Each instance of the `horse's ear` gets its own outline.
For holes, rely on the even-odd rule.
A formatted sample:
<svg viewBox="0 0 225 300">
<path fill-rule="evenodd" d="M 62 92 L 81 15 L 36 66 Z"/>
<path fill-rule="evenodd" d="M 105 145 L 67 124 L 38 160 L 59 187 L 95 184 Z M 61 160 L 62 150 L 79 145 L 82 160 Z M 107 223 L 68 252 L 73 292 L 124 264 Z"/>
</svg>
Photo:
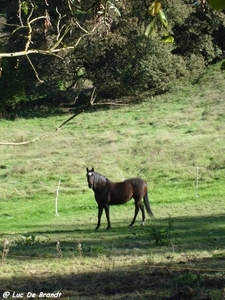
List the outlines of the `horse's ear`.
<svg viewBox="0 0 225 300">
<path fill-rule="evenodd" d="M 93 166 L 91 171 L 94 172 L 94 169 Z"/>
<path fill-rule="evenodd" d="M 86 168 L 86 171 L 89 172 L 88 168 Z"/>
</svg>

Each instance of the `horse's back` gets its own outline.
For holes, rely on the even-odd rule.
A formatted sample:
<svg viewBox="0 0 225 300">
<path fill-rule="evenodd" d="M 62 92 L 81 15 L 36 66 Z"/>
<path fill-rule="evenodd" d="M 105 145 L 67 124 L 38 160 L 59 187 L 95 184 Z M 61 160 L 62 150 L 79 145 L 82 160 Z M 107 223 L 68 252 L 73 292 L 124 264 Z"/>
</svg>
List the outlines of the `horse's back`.
<svg viewBox="0 0 225 300">
<path fill-rule="evenodd" d="M 132 185 L 133 189 L 134 195 L 137 194 L 137 196 L 142 196 L 142 197 L 146 194 L 147 190 L 147 182 L 144 180 L 140 178 L 132 178 L 125 180 L 128 182 Z"/>
<path fill-rule="evenodd" d="M 110 200 L 110 204 L 113 205 L 122 204 L 127 202 L 132 198 L 133 194 L 133 189 L 131 183 L 124 181 L 122 182 L 112 183 L 111 188 Z"/>
<path fill-rule="evenodd" d="M 147 185 L 146 181 L 141 178 L 137 177 L 135 177 L 133 178 L 127 179 L 123 182 L 129 182 L 133 185 Z"/>
<path fill-rule="evenodd" d="M 146 190 L 147 188 L 147 183 L 146 181 L 142 179 L 137 177 L 138 178 L 131 178 L 124 181 L 125 182 L 131 184 L 133 188 L 133 190 L 138 191 Z"/>
<path fill-rule="evenodd" d="M 125 180 L 125 181 L 112 184 L 111 197 L 111 199 L 110 204 L 113 205 L 120 204 L 128 202 L 131 198 L 138 199 L 140 199 L 146 194 L 147 190 L 147 182 L 140 178 L 132 178 Z"/>
</svg>

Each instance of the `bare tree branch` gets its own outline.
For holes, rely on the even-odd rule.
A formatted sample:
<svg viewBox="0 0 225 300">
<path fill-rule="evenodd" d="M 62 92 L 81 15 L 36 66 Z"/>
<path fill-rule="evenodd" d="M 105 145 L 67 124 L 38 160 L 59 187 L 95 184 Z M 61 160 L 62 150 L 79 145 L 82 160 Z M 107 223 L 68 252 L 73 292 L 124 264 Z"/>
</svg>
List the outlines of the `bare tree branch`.
<svg viewBox="0 0 225 300">
<path fill-rule="evenodd" d="M 40 83 L 43 83 L 44 81 L 40 79 L 40 78 L 32 62 L 27 54 L 26 53 L 26 58 L 27 58 L 31 66 L 34 71 L 36 77 Z"/>
<path fill-rule="evenodd" d="M 60 28 L 60 24 L 61 20 L 67 15 L 62 16 L 58 9 L 58 7 L 56 7 L 56 11 L 59 17 L 58 16 L 57 29 L 57 33 L 58 31 L 57 38 L 56 37 L 57 41 L 59 40 L 61 32 L 65 25 L 66 24 L 63 25 L 61 29 Z"/>
<path fill-rule="evenodd" d="M 24 50 L 20 51 L 13 52 L 7 53 L 0 53 L 0 58 L 7 57 L 12 57 L 23 56 L 31 54 L 54 55 L 53 54 L 60 52 L 64 52 L 75 49 L 81 40 L 82 39 L 87 36 L 90 35 L 94 34 L 94 33 L 96 29 L 99 25 L 95 25 L 91 31 L 88 31 L 80 25 L 78 21 L 74 23 L 85 33 L 79 37 L 74 45 L 64 46 L 66 47 L 57 48 L 62 41 L 66 34 L 70 31 L 70 27 L 68 26 L 61 37 L 60 38 L 58 34 L 58 41 L 49 49 L 44 50 L 38 49 L 28 49 L 30 45 L 31 41 L 31 37 L 32 29 L 30 25 L 32 23 L 40 19 L 44 19 L 45 17 L 46 16 L 41 16 L 30 21 L 28 26 L 29 28 L 29 33 L 27 42 Z"/>
<path fill-rule="evenodd" d="M 43 83 L 34 65 L 31 60 L 30 56 L 35 54 L 55 56 L 63 60 L 64 53 L 75 49 L 81 41 L 83 39 L 89 35 L 93 35 L 97 32 L 102 30 L 102 24 L 107 25 L 107 29 L 108 31 L 112 20 L 111 12 L 121 15 L 115 5 L 110 1 L 106 1 L 107 7 L 104 7 L 104 19 L 98 9 L 99 1 L 95 1 L 90 7 L 85 9 L 85 11 L 96 6 L 96 13 L 99 17 L 94 19 L 93 29 L 84 28 L 78 21 L 73 18 L 72 24 L 71 19 L 73 15 L 74 4 L 72 8 L 73 0 L 67 0 L 67 8 L 68 16 L 64 9 L 63 15 L 57 6 L 55 8 L 56 15 L 57 17 L 55 27 L 56 34 L 51 35 L 51 45 L 47 44 L 45 49 L 40 49 L 40 47 L 35 46 L 35 42 L 37 39 L 36 34 L 40 34 L 40 26 L 38 23 L 39 20 L 43 20 L 43 33 L 46 34 L 50 26 L 52 26 L 49 13 L 50 8 L 43 11 L 37 17 L 36 14 L 42 10 L 37 11 L 33 0 L 26 1 L 18 0 L 18 7 L 17 16 L 19 20 L 18 24 L 12 24 L 4 23 L 5 26 L 12 26 L 16 28 L 7 37 L 11 37 L 19 31 L 21 31 L 21 35 L 25 40 L 23 50 L 4 53 L 0 53 L 0 58 L 10 58 L 22 56 L 26 57 L 39 82 Z M 76 38 L 75 42 L 67 38 L 67 36 L 75 27 L 80 34 L 76 34 Z M 46 6 L 49 6 L 48 0 L 44 0 Z M 62 21 L 65 17 L 66 19 L 64 25 Z M 27 34 L 23 32 L 27 29 Z M 64 42 L 67 39 L 68 44 Z"/>
<path fill-rule="evenodd" d="M 21 13 L 22 4 L 20 0 L 18 2 L 19 7 L 18 10 L 18 16 L 20 23 L 22 27 L 24 26 L 23 23 Z"/>
<path fill-rule="evenodd" d="M 51 135 L 53 133 L 49 133 L 49 134 L 44 135 L 41 137 L 33 139 L 28 141 L 20 142 L 0 142 L 0 145 L 15 146 L 20 146 L 27 145 L 33 143 L 37 141 L 39 141 Z"/>
</svg>

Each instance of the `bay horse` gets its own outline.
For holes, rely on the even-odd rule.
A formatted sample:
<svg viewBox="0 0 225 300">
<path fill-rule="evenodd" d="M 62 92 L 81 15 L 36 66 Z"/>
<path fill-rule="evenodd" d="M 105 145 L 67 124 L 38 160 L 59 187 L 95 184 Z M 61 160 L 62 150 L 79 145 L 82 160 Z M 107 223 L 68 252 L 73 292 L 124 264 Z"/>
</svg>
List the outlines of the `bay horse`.
<svg viewBox="0 0 225 300">
<path fill-rule="evenodd" d="M 91 170 L 86 168 L 87 173 L 86 174 L 88 185 L 93 190 L 95 195 L 95 199 L 98 205 L 98 222 L 96 227 L 96 231 L 100 227 L 101 223 L 101 217 L 104 208 L 108 224 L 106 229 L 109 229 L 111 226 L 109 210 L 109 205 L 117 205 L 127 203 L 132 197 L 135 201 L 135 212 L 134 217 L 132 221 L 129 226 L 132 227 L 135 222 L 137 216 L 140 208 L 142 213 L 142 220 L 141 225 L 144 225 L 145 219 L 145 211 L 144 206 L 149 214 L 149 216 L 153 216 L 152 210 L 151 210 L 147 192 L 147 182 L 140 178 L 131 178 L 126 180 L 122 182 L 115 183 L 110 181 L 104 176 L 94 171 L 93 166 Z M 144 201 L 144 205 L 142 202 L 142 197 Z"/>
</svg>

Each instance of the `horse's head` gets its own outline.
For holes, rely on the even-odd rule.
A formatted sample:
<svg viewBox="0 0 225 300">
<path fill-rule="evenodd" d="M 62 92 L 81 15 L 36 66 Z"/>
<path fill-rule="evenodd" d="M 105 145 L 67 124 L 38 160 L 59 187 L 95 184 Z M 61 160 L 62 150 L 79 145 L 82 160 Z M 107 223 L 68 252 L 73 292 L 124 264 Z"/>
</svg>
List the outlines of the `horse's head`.
<svg viewBox="0 0 225 300">
<path fill-rule="evenodd" d="M 95 188 L 98 183 L 102 183 L 103 182 L 108 181 L 108 179 L 102 175 L 94 171 L 94 170 L 93 166 L 91 170 L 90 171 L 87 167 L 86 169 L 87 173 L 86 175 L 89 188 Z"/>
<path fill-rule="evenodd" d="M 86 175 L 89 188 L 93 188 L 94 182 L 94 169 L 93 166 L 91 170 L 90 171 L 87 167 L 86 169 L 87 173 Z"/>
</svg>

